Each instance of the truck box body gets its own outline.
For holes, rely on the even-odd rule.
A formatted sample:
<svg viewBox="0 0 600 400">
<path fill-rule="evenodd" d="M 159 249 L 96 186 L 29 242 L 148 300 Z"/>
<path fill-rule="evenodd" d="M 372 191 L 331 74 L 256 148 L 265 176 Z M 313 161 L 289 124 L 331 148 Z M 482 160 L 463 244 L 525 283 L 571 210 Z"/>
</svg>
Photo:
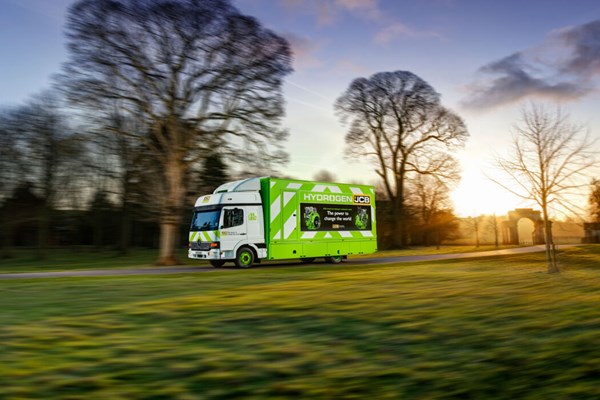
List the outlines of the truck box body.
<svg viewBox="0 0 600 400">
<path fill-rule="evenodd" d="M 255 259 L 277 260 L 282 259 L 313 259 L 319 257 L 344 257 L 348 255 L 374 253 L 377 249 L 374 189 L 370 186 L 338 183 L 315 182 L 265 177 L 227 183 L 217 188 L 213 194 L 197 198 L 190 236 L 190 258 L 217 260 L 235 260 L 241 247 L 251 248 Z"/>
</svg>

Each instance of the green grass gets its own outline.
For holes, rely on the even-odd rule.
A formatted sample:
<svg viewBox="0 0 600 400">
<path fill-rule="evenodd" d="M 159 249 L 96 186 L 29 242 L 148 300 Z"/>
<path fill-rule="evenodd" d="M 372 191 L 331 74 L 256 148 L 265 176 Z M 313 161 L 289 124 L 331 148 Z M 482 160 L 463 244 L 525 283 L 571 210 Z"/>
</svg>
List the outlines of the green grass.
<svg viewBox="0 0 600 400">
<path fill-rule="evenodd" d="M 499 399 L 576 399 L 600 397 L 600 306 L 600 246 L 586 246 L 560 251 L 561 275 L 546 275 L 543 254 L 379 266 L 323 265 L 156 276 L 0 280 L 0 398 L 77 399 L 229 399 L 233 398 L 436 399 L 454 398 Z"/>
<path fill-rule="evenodd" d="M 97 251 L 75 248 L 58 248 L 48 250 L 46 259 L 40 259 L 35 249 L 19 249 L 12 252 L 13 257 L 0 260 L 0 273 L 31 272 L 44 272 L 70 270 L 105 269 L 144 268 L 154 265 L 158 257 L 158 250 L 142 249 L 134 249 L 124 256 L 116 251 L 101 250 Z M 187 249 L 180 249 L 178 253 L 179 259 L 189 265 L 208 265 L 207 262 L 192 260 L 187 258 Z"/>
<path fill-rule="evenodd" d="M 149 250 L 133 249 L 126 255 L 121 255 L 115 251 L 92 251 L 87 248 L 60 248 L 48 250 L 47 259 L 40 259 L 35 249 L 18 249 L 11 252 L 14 257 L 5 259 L 0 258 L 0 273 L 37 272 L 44 272 L 70 270 L 108 269 L 145 268 L 151 266 L 156 262 L 158 255 L 158 250 Z M 495 250 L 495 246 L 481 246 L 477 248 L 473 246 L 442 246 L 439 250 L 434 246 L 429 247 L 417 247 L 400 250 L 381 251 L 375 254 L 350 256 L 354 258 L 388 257 L 436 254 L 444 254 Z M 205 266 L 209 263 L 202 261 L 187 259 L 187 249 L 180 249 L 178 255 L 180 260 L 188 265 Z M 508 248 L 506 245 L 501 248 Z"/>
<path fill-rule="evenodd" d="M 369 258 L 374 256 L 379 257 L 413 256 L 418 255 L 450 254 L 491 251 L 519 247 L 515 245 L 503 245 L 497 249 L 494 245 L 482 245 L 478 247 L 470 245 L 445 245 L 438 248 L 435 246 L 426 246 L 410 247 L 398 250 L 384 250 L 380 251 L 375 254 L 356 255 L 350 256 L 353 258 Z"/>
</svg>

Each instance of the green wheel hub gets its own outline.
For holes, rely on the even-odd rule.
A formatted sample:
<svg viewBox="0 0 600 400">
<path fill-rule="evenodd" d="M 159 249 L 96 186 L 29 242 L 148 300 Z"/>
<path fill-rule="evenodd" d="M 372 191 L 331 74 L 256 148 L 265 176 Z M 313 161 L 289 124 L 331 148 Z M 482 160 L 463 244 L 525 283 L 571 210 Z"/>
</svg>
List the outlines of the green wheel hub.
<svg viewBox="0 0 600 400">
<path fill-rule="evenodd" d="M 240 268 L 247 268 L 251 267 L 254 261 L 254 254 L 251 249 L 247 248 L 248 247 L 244 247 L 239 250 L 238 251 L 237 256 L 235 262 L 236 266 Z"/>
<path fill-rule="evenodd" d="M 247 253 L 249 252 L 245 252 L 241 255 L 240 260 L 242 264 L 248 265 L 250 262 L 252 258 L 250 254 Z"/>
</svg>

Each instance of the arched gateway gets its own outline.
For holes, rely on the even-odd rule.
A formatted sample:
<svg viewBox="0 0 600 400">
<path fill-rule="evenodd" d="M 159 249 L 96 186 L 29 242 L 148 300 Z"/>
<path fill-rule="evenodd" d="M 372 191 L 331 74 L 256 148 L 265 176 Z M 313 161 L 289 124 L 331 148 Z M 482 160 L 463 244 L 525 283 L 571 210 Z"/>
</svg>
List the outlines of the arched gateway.
<svg viewBox="0 0 600 400">
<path fill-rule="evenodd" d="M 508 212 L 508 220 L 502 222 L 503 244 L 512 244 L 517 245 L 519 244 L 518 223 L 521 218 L 526 218 L 532 221 L 534 225 L 534 229 L 532 235 L 533 244 L 545 244 L 544 236 L 543 221 L 541 217 L 541 212 L 528 208 L 518 209 Z"/>
</svg>

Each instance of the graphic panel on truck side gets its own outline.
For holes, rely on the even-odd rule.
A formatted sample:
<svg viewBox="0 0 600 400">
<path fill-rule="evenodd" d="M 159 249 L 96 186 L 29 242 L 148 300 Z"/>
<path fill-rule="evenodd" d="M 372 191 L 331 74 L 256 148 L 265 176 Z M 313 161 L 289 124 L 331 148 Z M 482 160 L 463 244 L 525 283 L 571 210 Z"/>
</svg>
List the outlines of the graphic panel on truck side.
<svg viewBox="0 0 600 400">
<path fill-rule="evenodd" d="M 300 203 L 300 209 L 302 213 L 301 224 L 301 231 L 340 231 L 371 230 L 371 206 L 338 205 L 328 204 Z"/>
</svg>

